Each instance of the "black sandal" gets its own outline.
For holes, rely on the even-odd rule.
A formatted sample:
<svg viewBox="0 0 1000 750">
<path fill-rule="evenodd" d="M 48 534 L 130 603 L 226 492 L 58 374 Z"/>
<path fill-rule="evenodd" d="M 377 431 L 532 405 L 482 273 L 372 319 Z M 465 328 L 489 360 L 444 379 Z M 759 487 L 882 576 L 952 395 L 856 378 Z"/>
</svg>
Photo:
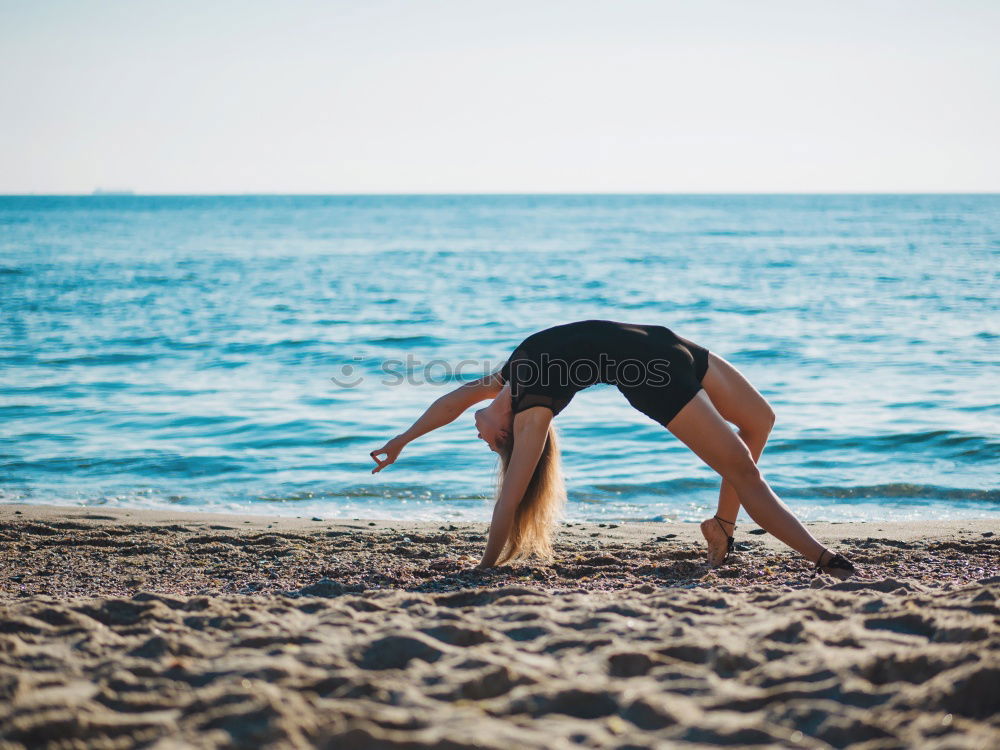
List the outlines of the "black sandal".
<svg viewBox="0 0 1000 750">
<path fill-rule="evenodd" d="M 727 523 L 732 525 L 735 530 L 735 521 L 731 522 L 716 515 L 714 518 L 721 529 L 727 537 L 727 548 L 725 556 L 721 559 L 723 563 L 733 551 L 735 544 L 734 537 L 730 535 L 722 525 L 722 523 Z"/>
<path fill-rule="evenodd" d="M 824 549 L 820 555 L 813 572 L 813 578 L 821 572 L 831 575 L 842 580 L 849 578 L 857 572 L 854 565 L 842 555 L 838 553 L 832 553 L 829 549 Z M 832 555 L 824 565 L 822 561 L 825 554 Z"/>
</svg>

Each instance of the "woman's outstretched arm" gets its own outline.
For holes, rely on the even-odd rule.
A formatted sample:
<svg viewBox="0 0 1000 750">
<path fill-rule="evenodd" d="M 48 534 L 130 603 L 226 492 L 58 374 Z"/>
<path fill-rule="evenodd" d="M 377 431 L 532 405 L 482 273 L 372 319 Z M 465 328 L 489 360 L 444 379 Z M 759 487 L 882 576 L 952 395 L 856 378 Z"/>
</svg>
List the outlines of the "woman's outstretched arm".
<svg viewBox="0 0 1000 750">
<path fill-rule="evenodd" d="M 529 484 L 544 447 L 550 423 L 553 417 L 552 411 L 542 406 L 535 406 L 518 413 L 514 416 L 513 435 L 513 449 L 490 525 L 487 543 L 482 559 L 477 568 L 481 569 L 491 567 L 499 557 L 508 539 L 516 510 Z"/>
<path fill-rule="evenodd" d="M 504 385 L 497 372 L 466 383 L 435 400 L 417 420 L 404 432 L 391 439 L 381 448 L 369 453 L 377 465 L 371 472 L 376 473 L 395 462 L 402 449 L 411 441 L 429 432 L 453 421 L 470 406 L 481 401 L 495 398 Z M 385 459 L 379 459 L 380 455 L 385 455 Z"/>
</svg>

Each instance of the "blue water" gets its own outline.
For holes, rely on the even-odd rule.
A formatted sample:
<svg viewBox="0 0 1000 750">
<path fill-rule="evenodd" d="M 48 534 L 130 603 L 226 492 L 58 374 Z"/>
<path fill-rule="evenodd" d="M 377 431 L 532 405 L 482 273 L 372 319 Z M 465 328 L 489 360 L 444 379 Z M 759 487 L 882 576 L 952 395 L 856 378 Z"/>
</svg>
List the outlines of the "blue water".
<svg viewBox="0 0 1000 750">
<path fill-rule="evenodd" d="M 409 446 L 395 467 L 371 476 L 368 452 L 410 424 L 427 404 L 456 383 L 498 366 L 525 334 L 555 324 L 589 317 L 664 324 L 735 363 L 771 402 L 779 417 L 760 464 L 772 487 L 806 519 L 1000 517 L 1000 409 L 998 395 L 1000 196 L 697 196 L 95 197 L 0 197 L 0 501 L 198 509 L 344 518 L 487 519 L 495 456 L 476 438 L 471 414 Z M 664 429 L 631 409 L 615 389 L 599 386 L 580 393 L 557 420 L 563 439 L 571 519 L 699 519 L 717 500 L 719 478 Z M 411 375 L 397 374 L 409 357 Z"/>
</svg>

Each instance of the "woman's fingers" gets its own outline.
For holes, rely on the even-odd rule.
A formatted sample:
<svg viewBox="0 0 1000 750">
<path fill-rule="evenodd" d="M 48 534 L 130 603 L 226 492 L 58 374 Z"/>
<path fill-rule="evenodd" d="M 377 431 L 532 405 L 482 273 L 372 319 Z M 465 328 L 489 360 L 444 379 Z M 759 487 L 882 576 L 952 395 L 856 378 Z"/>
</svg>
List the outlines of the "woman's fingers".
<svg viewBox="0 0 1000 750">
<path fill-rule="evenodd" d="M 376 473 L 387 466 L 393 464 L 398 457 L 402 449 L 405 444 L 398 437 L 392 439 L 379 449 L 373 451 L 369 454 L 378 466 L 372 470 L 372 473 Z M 378 457 L 384 455 L 384 460 Z"/>
<path fill-rule="evenodd" d="M 373 451 L 369 454 L 376 463 L 378 465 L 372 469 L 372 473 L 377 473 L 382 469 L 394 462 L 395 458 L 386 447 Z M 386 458 L 380 460 L 379 456 L 384 454 Z"/>
</svg>

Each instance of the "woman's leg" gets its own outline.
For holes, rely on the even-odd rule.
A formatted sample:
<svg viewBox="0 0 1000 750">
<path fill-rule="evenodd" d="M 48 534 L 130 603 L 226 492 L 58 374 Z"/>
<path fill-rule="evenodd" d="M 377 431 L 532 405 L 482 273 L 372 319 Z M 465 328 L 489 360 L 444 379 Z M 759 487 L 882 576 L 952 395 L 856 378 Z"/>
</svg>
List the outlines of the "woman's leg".
<svg viewBox="0 0 1000 750">
<path fill-rule="evenodd" d="M 701 389 L 668 424 L 668 429 L 726 481 L 735 490 L 739 501 L 754 521 L 771 534 L 815 563 L 825 549 L 795 517 L 776 495 L 762 476 L 746 443 L 736 435 L 714 406 L 706 391 Z"/>
<path fill-rule="evenodd" d="M 775 415 L 768 402 L 736 368 L 723 358 L 710 351 L 708 369 L 701 382 L 712 403 L 723 418 L 737 427 L 739 436 L 749 449 L 754 462 L 758 462 L 775 421 Z M 738 494 L 729 482 L 723 479 L 720 490 L 716 519 L 710 519 L 701 525 L 709 547 L 709 562 L 714 565 L 722 561 L 727 551 L 727 536 L 732 534 L 740 506 Z"/>
</svg>

